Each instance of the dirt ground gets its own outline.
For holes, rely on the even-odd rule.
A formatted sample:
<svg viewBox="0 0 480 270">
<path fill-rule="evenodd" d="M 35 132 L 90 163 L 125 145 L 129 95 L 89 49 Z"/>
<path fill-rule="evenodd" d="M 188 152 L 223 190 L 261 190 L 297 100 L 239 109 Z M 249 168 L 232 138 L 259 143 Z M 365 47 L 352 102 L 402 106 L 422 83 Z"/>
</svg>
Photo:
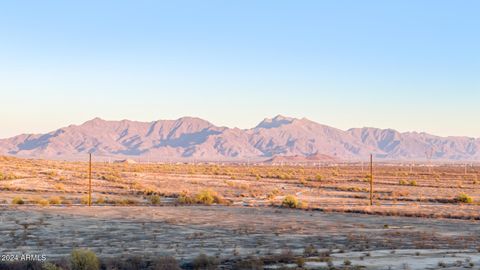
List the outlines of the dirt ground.
<svg viewBox="0 0 480 270">
<path fill-rule="evenodd" d="M 412 216 L 438 218 L 480 219 L 480 165 L 446 164 L 427 165 L 417 164 L 374 164 L 374 207 L 368 207 L 369 199 L 369 171 L 367 165 L 353 164 L 330 164 L 314 166 L 292 165 L 287 166 L 214 164 L 125 164 L 93 163 L 93 203 L 106 204 L 149 204 L 149 195 L 154 194 L 161 196 L 163 202 L 170 202 L 182 194 L 194 195 L 205 190 L 210 190 L 218 194 L 234 205 L 262 206 L 281 205 L 284 198 L 289 195 L 296 196 L 305 208 L 339 212 L 354 212 L 381 215 Z M 76 204 L 85 203 L 88 187 L 88 163 L 19 159 L 7 157 L 0 157 L 0 204 L 10 204 L 15 197 L 20 198 L 27 204 L 38 204 L 42 200 L 49 200 L 53 197 L 59 197 L 63 204 Z M 463 203 L 457 199 L 462 195 L 472 199 L 472 203 Z"/>
<path fill-rule="evenodd" d="M 369 180 L 368 167 L 361 164 L 286 165 L 246 164 L 126 164 L 94 163 L 92 174 L 92 207 L 85 207 L 88 187 L 88 163 L 21 159 L 0 156 L 0 254 L 44 254 L 52 260 L 68 256 L 74 248 L 89 248 L 102 258 L 124 257 L 137 255 L 146 258 L 168 255 L 174 257 L 181 263 L 187 263 L 200 254 L 207 254 L 222 262 L 220 269 L 230 269 L 228 263 L 241 258 L 262 257 L 291 253 L 305 260 L 304 269 L 326 269 L 332 265 L 372 269 L 447 269 L 474 268 L 480 266 L 480 166 L 473 164 L 374 164 L 374 205 L 369 206 Z M 213 205 L 199 205 L 195 202 L 186 203 L 185 198 L 196 198 L 205 191 L 220 198 L 218 203 L 213 200 Z M 264 269 L 297 269 L 298 264 L 276 263 L 266 264 Z M 299 202 L 293 207 L 301 209 L 285 209 L 284 200 L 291 195 Z M 312 247 L 318 252 L 310 255 L 304 252 Z"/>
<path fill-rule="evenodd" d="M 28 253 L 45 254 L 50 259 L 68 256 L 72 249 L 77 247 L 93 249 L 100 257 L 130 256 L 134 254 L 150 257 L 169 255 L 176 257 L 180 261 L 188 261 L 202 253 L 226 260 L 238 257 L 258 256 L 281 253 L 288 250 L 301 256 L 307 246 L 312 245 L 319 251 L 330 252 L 333 264 L 342 266 L 347 258 L 355 266 L 365 266 L 369 269 L 438 269 L 440 264 L 453 269 L 480 264 L 479 242 L 480 227 L 476 221 L 374 216 L 357 214 L 330 213 L 269 208 L 221 206 L 139 206 L 126 207 L 116 206 L 90 207 L 84 206 L 56 207 L 19 206 L 15 207 L 3 207 L 0 212 L 0 250 L 2 254 Z M 327 266 L 325 262 L 317 262 L 314 257 L 306 259 L 305 269 L 317 269 Z"/>
</svg>

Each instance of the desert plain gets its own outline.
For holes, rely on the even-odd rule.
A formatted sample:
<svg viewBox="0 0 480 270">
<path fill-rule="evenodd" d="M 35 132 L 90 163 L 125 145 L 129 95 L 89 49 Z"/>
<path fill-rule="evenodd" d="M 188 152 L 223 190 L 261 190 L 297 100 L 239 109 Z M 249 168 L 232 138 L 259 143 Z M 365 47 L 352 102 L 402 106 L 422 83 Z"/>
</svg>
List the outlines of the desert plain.
<svg viewBox="0 0 480 270">
<path fill-rule="evenodd" d="M 101 269 L 478 269 L 480 262 L 480 181 L 480 165 L 470 164 L 373 163 L 373 205 L 369 205 L 370 171 L 367 163 L 310 164 L 156 163 L 116 163 L 96 162 L 92 163 L 92 205 L 88 207 L 89 167 L 87 162 L 53 161 L 0 157 L 0 252 L 1 256 L 21 254 L 44 254 L 49 262 L 64 268 L 72 267 L 67 261 L 73 249 L 84 249 L 92 251 L 101 259 Z M 8 269 L 14 264 L 4 261 L 0 266 Z M 175 261 L 175 265 L 161 262 L 167 258 Z"/>
</svg>

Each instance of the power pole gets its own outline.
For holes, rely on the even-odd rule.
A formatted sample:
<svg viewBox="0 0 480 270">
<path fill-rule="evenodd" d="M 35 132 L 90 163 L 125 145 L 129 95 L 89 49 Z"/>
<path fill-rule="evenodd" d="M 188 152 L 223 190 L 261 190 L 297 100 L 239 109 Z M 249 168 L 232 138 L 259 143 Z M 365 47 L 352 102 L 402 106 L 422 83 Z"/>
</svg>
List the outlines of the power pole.
<svg viewBox="0 0 480 270">
<path fill-rule="evenodd" d="M 374 205 L 373 204 L 373 173 L 373 154 L 370 154 L 370 206 Z"/>
<path fill-rule="evenodd" d="M 88 200 L 88 206 L 91 206 L 91 200 L 92 184 L 92 155 L 93 154 L 89 153 L 89 183 Z"/>
</svg>

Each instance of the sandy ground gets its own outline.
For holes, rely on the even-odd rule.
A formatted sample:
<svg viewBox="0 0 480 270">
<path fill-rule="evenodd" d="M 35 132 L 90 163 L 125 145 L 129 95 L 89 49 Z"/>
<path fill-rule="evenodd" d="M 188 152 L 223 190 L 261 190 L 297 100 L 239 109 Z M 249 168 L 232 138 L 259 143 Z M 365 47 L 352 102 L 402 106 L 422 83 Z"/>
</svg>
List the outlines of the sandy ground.
<svg viewBox="0 0 480 270">
<path fill-rule="evenodd" d="M 477 250 L 480 244 L 480 227 L 477 221 L 374 216 L 355 214 L 345 214 L 270 208 L 210 206 L 143 206 L 123 207 L 117 206 L 97 207 L 73 206 L 67 207 L 9 206 L 0 208 L 0 254 L 34 253 L 45 254 L 50 259 L 68 256 L 72 249 L 77 247 L 90 248 L 102 257 L 111 257 L 136 254 L 144 256 L 172 255 L 183 263 L 202 253 L 225 259 L 255 255 L 277 254 L 287 250 L 300 255 L 309 244 L 321 251 L 330 251 L 334 264 L 341 265 L 347 258 L 353 265 L 364 266 L 370 269 L 438 269 L 440 264 L 452 269 L 480 265 L 480 254 Z M 318 269 L 327 265 L 323 262 L 316 262 L 314 258 L 307 258 L 305 268 Z"/>
</svg>

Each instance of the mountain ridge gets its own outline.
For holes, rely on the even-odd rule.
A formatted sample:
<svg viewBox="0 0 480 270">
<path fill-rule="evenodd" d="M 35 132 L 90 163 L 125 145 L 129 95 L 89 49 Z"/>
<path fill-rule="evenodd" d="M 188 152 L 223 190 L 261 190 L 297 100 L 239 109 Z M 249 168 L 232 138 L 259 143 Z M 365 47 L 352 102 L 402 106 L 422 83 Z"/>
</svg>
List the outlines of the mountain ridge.
<svg viewBox="0 0 480 270">
<path fill-rule="evenodd" d="M 372 152 L 378 160 L 413 160 L 480 161 L 480 139 L 463 136 L 453 136 L 443 137 L 421 132 L 400 132 L 393 129 L 382 129 L 370 127 L 354 128 L 343 130 L 317 123 L 306 118 L 300 119 L 278 115 L 273 118 L 266 118 L 253 128 L 247 129 L 232 128 L 217 126 L 206 120 L 195 117 L 184 117 L 174 120 L 160 120 L 148 122 L 134 121 L 125 119 L 117 121 L 105 120 L 97 117 L 78 125 L 71 125 L 43 134 L 24 134 L 0 140 L 0 155 L 8 155 L 22 157 L 51 159 L 82 160 L 90 151 L 99 159 L 112 159 L 131 158 L 139 160 L 162 161 L 233 161 L 300 160 L 315 160 L 307 157 L 322 156 L 327 160 L 365 160 Z M 274 157 L 292 157 L 282 159 Z"/>
</svg>

